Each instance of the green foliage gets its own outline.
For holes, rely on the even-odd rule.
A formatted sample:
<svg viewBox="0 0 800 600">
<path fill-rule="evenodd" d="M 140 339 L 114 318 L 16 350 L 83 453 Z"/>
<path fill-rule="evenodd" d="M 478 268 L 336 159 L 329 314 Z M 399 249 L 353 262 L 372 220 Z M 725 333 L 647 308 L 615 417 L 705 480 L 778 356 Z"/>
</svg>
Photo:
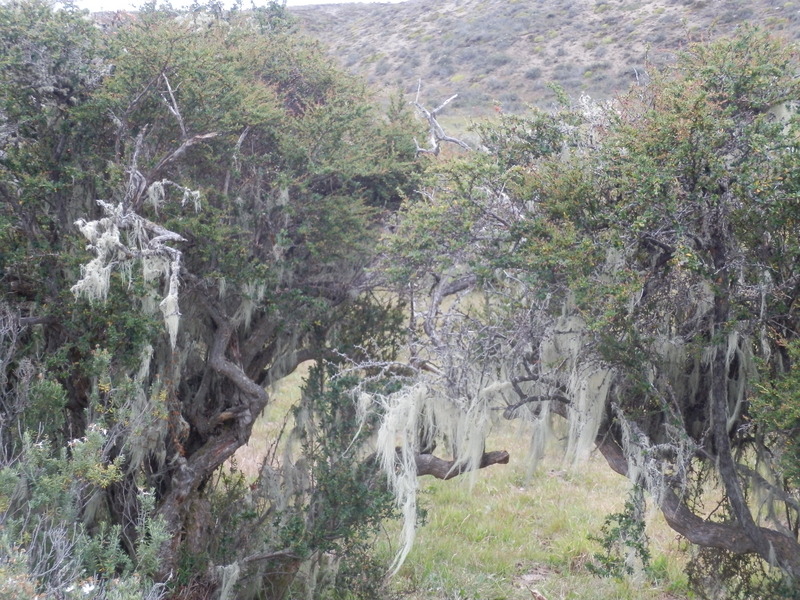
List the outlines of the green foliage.
<svg viewBox="0 0 800 600">
<path fill-rule="evenodd" d="M 220 533 L 209 545 L 207 549 L 186 548 L 183 557 L 183 564 L 178 576 L 184 578 L 187 583 L 195 576 L 201 565 L 209 560 L 208 553 L 216 564 L 228 564 L 235 556 L 243 543 L 242 532 L 252 533 L 252 528 L 256 527 L 261 513 L 252 502 L 251 491 L 252 480 L 239 470 L 234 461 L 229 472 L 223 470 L 219 474 L 219 480 L 209 494 L 210 512 L 215 515 L 220 525 L 219 529 Z"/>
<path fill-rule="evenodd" d="M 396 508 L 366 446 L 380 415 L 359 416 L 359 391 L 390 391 L 380 369 L 398 353 L 403 305 L 365 289 L 383 216 L 424 183 L 431 192 L 407 206 L 391 250 L 399 258 L 388 275 L 418 290 L 446 274 L 471 271 L 486 290 L 501 292 L 468 318 L 492 321 L 475 339 L 490 367 L 507 348 L 528 369 L 557 368 L 537 358 L 534 340 L 568 312 L 586 325 L 580 356 L 615 371 L 616 407 L 657 443 L 673 443 L 661 414 L 674 405 L 694 419 L 679 434 L 712 455 L 704 391 L 674 384 L 653 340 L 671 335 L 689 347 L 681 373 L 700 382 L 698 362 L 735 330 L 744 340 L 766 322 L 773 340 L 793 340 L 798 176 L 795 117 L 777 123 L 765 111 L 773 103 L 797 97 L 792 55 L 756 31 L 683 59 L 683 72 L 625 100 L 617 113 L 595 107 L 509 118 L 479 130 L 488 151 L 451 162 L 421 180 L 409 135 L 410 116 L 397 99 L 383 117 L 371 105 L 361 84 L 337 71 L 318 48 L 295 37 L 285 12 L 276 4 L 249 14 L 213 5 L 181 14 L 151 6 L 129 24 L 102 35 L 83 14 L 34 1 L 0 5 L 0 277 L 4 292 L 0 329 L 0 416 L 3 422 L 0 474 L 0 573 L 25 593 L 69 597 L 85 587 L 98 596 L 159 598 L 171 573 L 176 594 L 194 585 L 235 587 L 242 597 L 284 590 L 301 568 L 308 569 L 307 588 L 320 597 L 376 597 L 379 568 L 370 558 L 375 532 Z M 295 412 L 291 438 L 275 442 L 256 483 L 236 472 L 217 478 L 218 469 L 251 435 L 254 420 L 269 400 L 264 388 L 309 358 L 316 361 Z M 764 394 L 762 449 L 783 448 L 789 482 L 794 482 L 792 434 L 796 413 L 768 410 L 790 395 L 791 365 Z M 101 284 L 109 284 L 91 297 L 104 302 L 75 301 L 69 291 L 79 279 Z M 709 327 L 703 293 L 732 308 Z M 175 324 L 168 338 L 160 324 L 159 300 L 168 295 Z M 632 524 L 619 515 L 607 523 L 606 535 L 636 533 Z M 522 306 L 524 333 L 496 334 Z M 739 426 L 749 414 L 746 404 L 731 416 Z M 86 248 L 74 224 L 79 220 L 92 243 Z M 370 359 L 377 361 L 354 374 L 345 368 Z M 694 470 L 676 461 L 661 472 Z M 330 559 L 331 582 L 318 575 Z M 728 355 L 745 359 L 744 342 Z M 610 557 L 602 569 L 620 568 Z"/>
<path fill-rule="evenodd" d="M 787 344 L 786 350 L 791 368 L 788 372 L 774 373 L 764 372 L 762 381 L 757 386 L 757 393 L 752 402 L 753 417 L 762 429 L 762 435 L 775 439 L 773 447 L 783 468 L 783 473 L 789 486 L 795 489 L 800 487 L 800 375 L 796 367 L 800 358 L 800 341 L 793 340 Z"/>
<path fill-rule="evenodd" d="M 0 554 L 12 586 L 22 599 L 27 589 L 46 595 L 61 594 L 64 598 L 84 597 L 91 592 L 105 590 L 109 597 L 129 598 L 146 596 L 154 600 L 160 597 L 161 586 L 153 583 L 161 547 L 170 536 L 161 518 L 155 515 L 153 493 L 143 493 L 140 504 L 142 508 L 136 526 L 137 541 L 135 559 L 121 546 L 122 526 L 100 519 L 93 525 L 87 518 L 89 507 L 94 505 L 102 491 L 121 477 L 119 466 L 102 461 L 102 448 L 107 436 L 97 428 L 90 428 L 87 437 L 70 444 L 71 456 L 64 453 L 54 457 L 47 443 L 39 442 L 32 444 L 27 437 L 15 463 L 4 467 L 0 472 L 0 501 L 4 514 L 1 527 Z"/>
<path fill-rule="evenodd" d="M 543 157 L 552 155 L 560 151 L 569 136 L 562 120 L 564 114 L 551 114 L 544 111 L 533 110 L 531 114 L 524 117 L 512 115 L 502 115 L 499 122 L 478 124 L 476 128 L 486 149 L 503 165 L 507 168 L 515 166 L 524 167 Z"/>
<path fill-rule="evenodd" d="M 57 441 L 60 434 L 67 397 L 65 391 L 60 383 L 56 381 L 36 378 L 29 383 L 28 396 L 29 405 L 23 408 L 23 422 L 21 423 L 23 430 L 36 431 L 39 437 Z"/>
<path fill-rule="evenodd" d="M 373 434 L 378 423 L 377 414 L 362 423 L 356 414 L 358 394 L 386 386 L 378 382 L 360 382 L 354 376 L 338 375 L 319 363 L 311 369 L 304 385 L 301 402 L 294 410 L 298 439 L 303 448 L 303 455 L 308 461 L 308 476 L 314 485 L 300 507 L 295 507 L 296 517 L 288 520 L 284 534 L 299 554 L 329 553 L 339 560 L 329 589 L 315 590 L 315 597 L 338 599 L 376 597 L 387 568 L 371 557 L 371 550 L 383 522 L 397 516 L 395 501 L 382 476 L 376 469 L 374 458 L 364 456 L 360 450 Z"/>
<path fill-rule="evenodd" d="M 0 527 L 16 536 L 0 557 L 25 589 L 66 597 L 88 581 L 105 597 L 159 597 L 172 573 L 176 593 L 198 581 L 211 590 L 218 584 L 213 566 L 231 564 L 252 548 L 283 550 L 268 500 L 253 497 L 248 483 L 233 478 L 220 483 L 228 502 L 209 489 L 216 470 L 249 438 L 253 421 L 269 399 L 263 390 L 309 358 L 394 354 L 399 344 L 399 308 L 364 292 L 364 269 L 373 259 L 381 221 L 415 185 L 419 169 L 407 127 L 412 122 L 408 109 L 397 100 L 380 115 L 359 82 L 337 70 L 318 47 L 298 37 L 285 9 L 277 3 L 245 13 L 213 4 L 181 12 L 152 4 L 130 21 L 102 30 L 84 13 L 35 0 L 0 4 L 0 280 L 3 290 L 0 330 L 0 442 Z M 304 459 L 329 480 L 305 507 L 335 505 L 344 522 L 328 507 L 313 530 L 300 519 L 299 537 L 287 536 L 305 554 L 352 546 L 364 504 L 351 505 L 370 470 L 366 465 L 349 477 L 339 473 L 347 443 L 332 438 Z M 50 557 L 55 533 L 75 558 L 45 577 L 33 559 L 23 566 L 18 555 Z M 158 303 L 170 291 L 173 273 L 181 324 L 174 340 L 165 334 Z M 70 290 L 83 278 L 93 285 L 109 280 L 100 293 L 76 300 Z M 332 437 L 354 433 L 325 421 Z M 248 582 L 258 578 L 258 568 L 243 562 Z M 379 511 L 365 521 L 371 527 L 388 514 Z M 220 358 L 211 355 L 226 333 Z"/>
<path fill-rule="evenodd" d="M 385 521 L 396 516 L 395 502 L 371 456 L 365 454 L 367 441 L 371 438 L 378 421 L 374 414 L 362 425 L 357 417 L 359 393 L 387 386 L 372 380 L 364 381 L 352 375 L 336 375 L 334 366 L 317 363 L 310 371 L 304 384 L 300 401 L 291 411 L 294 426 L 277 439 L 256 480 L 245 475 L 234 462 L 231 471 L 220 473 L 218 481 L 208 493 L 208 512 L 214 517 L 219 534 L 205 548 L 185 548 L 177 575 L 177 585 L 189 585 L 209 561 L 213 564 L 243 564 L 261 555 L 263 561 L 254 574 L 243 574 L 235 581 L 238 597 L 257 596 L 266 589 L 277 595 L 290 588 L 294 594 L 323 599 L 379 598 L 388 565 L 374 556 L 373 547 Z M 274 459 L 273 452 L 284 457 L 280 464 Z M 275 486 L 276 480 L 282 481 L 280 489 Z"/>
<path fill-rule="evenodd" d="M 798 86 L 795 75 L 797 56 L 797 49 L 774 38 L 770 39 L 763 31 L 749 26 L 744 26 L 738 35 L 720 44 L 697 45 L 681 56 L 681 68 L 708 91 L 711 100 L 721 104 L 723 108 L 741 111 L 763 112 L 782 103 L 796 99 Z"/>
<path fill-rule="evenodd" d="M 98 38 L 95 27 L 81 12 L 71 7 L 55 12 L 49 2 L 36 0 L 28 2 L 13 1 L 4 3 L 0 12 L 0 26 L 4 33 L 1 47 L 0 64 L 4 86 L 2 94 L 2 114 L 11 126 L 3 135 L 22 140 L 37 140 L 51 125 L 48 120 L 61 120 L 66 110 L 86 99 L 87 95 L 99 82 L 106 70 L 98 53 Z M 27 90 L 25 94 L 17 93 L 20 88 Z"/>
<path fill-rule="evenodd" d="M 88 571 L 102 576 L 106 576 L 119 573 L 129 572 L 133 566 L 131 561 L 119 543 L 122 534 L 120 525 L 107 526 L 104 522 L 96 534 L 90 540 L 85 551 L 87 558 Z"/>
<path fill-rule="evenodd" d="M 650 558 L 649 541 L 646 533 L 641 504 L 643 500 L 641 490 L 633 490 L 622 512 L 611 514 L 607 516 L 598 536 L 590 536 L 591 540 L 598 542 L 603 548 L 603 553 L 595 553 L 593 557 L 594 561 L 587 564 L 588 570 L 599 577 L 608 577 L 623 578 L 634 574 L 637 566 L 647 572 L 650 568 Z"/>
</svg>

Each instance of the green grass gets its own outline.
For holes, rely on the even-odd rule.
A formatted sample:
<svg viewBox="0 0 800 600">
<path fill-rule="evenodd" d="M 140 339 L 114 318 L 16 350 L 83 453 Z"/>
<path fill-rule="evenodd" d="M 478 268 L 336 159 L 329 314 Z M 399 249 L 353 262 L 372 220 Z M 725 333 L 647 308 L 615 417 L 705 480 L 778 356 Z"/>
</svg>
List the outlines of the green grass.
<svg viewBox="0 0 800 600">
<path fill-rule="evenodd" d="M 622 511 L 629 487 L 627 480 L 612 472 L 599 455 L 574 469 L 563 463 L 554 447 L 535 472 L 530 472 L 526 431 L 521 423 L 503 423 L 487 445 L 487 450 L 509 450 L 511 463 L 480 470 L 471 487 L 467 477 L 445 482 L 426 477 L 421 482 L 420 506 L 427 511 L 426 523 L 418 529 L 416 543 L 399 573 L 387 583 L 386 598 L 405 600 L 530 600 L 536 590 L 547 600 L 572 599 L 611 600 L 676 600 L 688 597 L 683 570 L 687 550 L 654 510 L 647 521 L 652 553 L 650 578 L 642 574 L 622 581 L 595 577 L 586 566 L 601 547 L 588 536 L 598 534 L 607 514 Z M 299 396 L 299 387 L 308 370 L 306 366 L 280 382 L 272 391 L 274 399 L 257 423 L 251 441 L 235 455 L 238 468 L 255 477 L 268 447 L 283 425 L 285 415 Z M 378 554 L 389 564 L 398 550 L 400 524 L 392 521 L 378 541 Z"/>
<path fill-rule="evenodd" d="M 554 451 L 533 475 L 528 475 L 526 442 L 515 435 L 511 425 L 491 445 L 492 449 L 506 447 L 512 454 L 511 464 L 482 470 L 472 488 L 465 482 L 424 481 L 420 504 L 427 510 L 427 522 L 418 532 L 414 548 L 398 574 L 389 584 L 389 595 L 406 600 L 530 599 L 534 589 L 548 600 L 573 598 L 646 600 L 686 598 L 686 582 L 682 572 L 685 554 L 662 519 L 654 513 L 647 528 L 652 542 L 652 563 L 657 582 L 642 574 L 626 580 L 604 579 L 592 575 L 586 565 L 601 547 L 588 536 L 598 533 L 606 515 L 622 509 L 628 489 L 627 481 L 614 473 L 597 457 L 577 469 L 565 468 Z M 396 532 L 391 527 L 379 548 L 388 560 L 396 550 Z"/>
</svg>

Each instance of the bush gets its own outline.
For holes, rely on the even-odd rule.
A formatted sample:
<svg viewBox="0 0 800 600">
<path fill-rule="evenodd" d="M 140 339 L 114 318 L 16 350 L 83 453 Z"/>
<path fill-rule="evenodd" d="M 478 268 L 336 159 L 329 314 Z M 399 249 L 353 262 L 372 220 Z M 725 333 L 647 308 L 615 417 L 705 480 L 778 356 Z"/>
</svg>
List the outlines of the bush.
<svg viewBox="0 0 800 600">
<path fill-rule="evenodd" d="M 524 76 L 526 79 L 535 80 L 540 78 L 542 74 L 542 70 L 538 67 L 533 67 L 528 69 L 524 72 Z"/>
</svg>

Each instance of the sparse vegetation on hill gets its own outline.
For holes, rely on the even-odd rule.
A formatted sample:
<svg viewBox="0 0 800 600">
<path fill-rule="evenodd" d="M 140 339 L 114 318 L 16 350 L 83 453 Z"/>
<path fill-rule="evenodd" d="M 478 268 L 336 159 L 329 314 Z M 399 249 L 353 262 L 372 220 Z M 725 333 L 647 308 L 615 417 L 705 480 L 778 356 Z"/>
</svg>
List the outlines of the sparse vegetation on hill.
<svg viewBox="0 0 800 600">
<path fill-rule="evenodd" d="M 729 34 L 742 23 L 756 23 L 773 32 L 796 40 L 800 34 L 800 1 L 775 2 L 767 0 L 452 0 L 440 1 L 410 0 L 399 4 L 355 4 L 311 6 L 292 9 L 304 31 L 323 42 L 345 67 L 367 78 L 373 84 L 412 93 L 421 78 L 425 95 L 434 104 L 457 92 L 460 100 L 452 109 L 463 114 L 482 114 L 496 105 L 506 112 L 519 112 L 526 104 L 549 105 L 556 96 L 547 84 L 554 81 L 575 97 L 585 92 L 595 98 L 608 98 L 646 77 L 648 63 L 657 65 L 674 60 L 676 51 L 692 42 Z"/>
</svg>

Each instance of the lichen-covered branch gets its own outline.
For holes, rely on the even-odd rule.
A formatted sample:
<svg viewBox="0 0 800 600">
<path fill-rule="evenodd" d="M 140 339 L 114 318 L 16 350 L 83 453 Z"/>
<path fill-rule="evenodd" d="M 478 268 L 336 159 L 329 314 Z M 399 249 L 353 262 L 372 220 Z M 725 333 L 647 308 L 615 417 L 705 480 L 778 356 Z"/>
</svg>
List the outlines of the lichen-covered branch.
<svg viewBox="0 0 800 600">
<path fill-rule="evenodd" d="M 661 492 L 659 507 L 670 527 L 691 542 L 700 546 L 717 548 L 729 551 L 735 554 L 760 553 L 758 545 L 747 530 L 738 523 L 722 523 L 707 520 L 694 513 L 674 490 L 667 488 Z M 758 527 L 758 533 L 772 548 L 775 559 L 782 568 L 795 577 L 800 577 L 800 544 L 794 539 L 780 532 L 764 527 Z M 596 444 L 598 449 L 614 471 L 624 476 L 629 477 L 628 462 L 622 449 L 606 431 L 597 437 Z"/>
<path fill-rule="evenodd" d="M 180 250 L 167 244 L 186 241 L 183 237 L 149 220 L 126 208 L 124 203 L 114 204 L 98 199 L 97 204 L 102 207 L 106 216 L 94 221 L 79 220 L 75 223 L 89 242 L 88 249 L 95 253 L 95 257 L 81 268 L 81 279 L 70 289 L 76 297 L 84 297 L 91 301 L 105 301 L 109 290 L 112 271 L 117 270 L 129 275 L 133 262 L 141 261 L 144 281 L 152 281 L 156 276 L 163 275 L 168 281 L 168 292 L 159 304 L 172 347 L 175 347 L 180 314 L 178 306 L 178 293 L 182 254 Z M 126 232 L 128 241 L 123 241 L 122 232 Z"/>
</svg>

